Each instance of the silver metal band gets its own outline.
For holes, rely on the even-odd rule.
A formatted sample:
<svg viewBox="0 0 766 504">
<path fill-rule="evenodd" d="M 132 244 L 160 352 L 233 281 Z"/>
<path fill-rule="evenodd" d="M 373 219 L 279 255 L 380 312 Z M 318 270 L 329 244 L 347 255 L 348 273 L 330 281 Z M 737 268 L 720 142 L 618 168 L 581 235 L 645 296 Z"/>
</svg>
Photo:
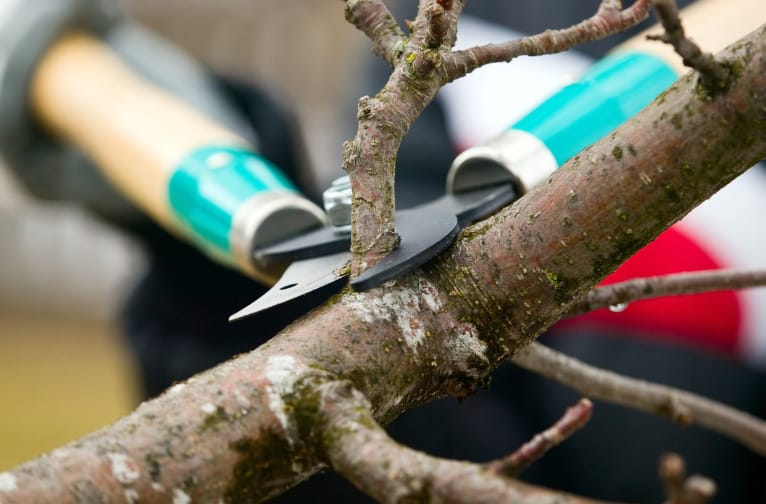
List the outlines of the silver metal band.
<svg viewBox="0 0 766 504">
<path fill-rule="evenodd" d="M 254 195 L 243 204 L 234 216 L 229 236 L 231 250 L 235 261 L 240 267 L 261 282 L 272 284 L 278 279 L 285 265 L 267 268 L 254 262 L 253 250 L 259 247 L 297 234 L 305 230 L 324 225 L 326 221 L 325 213 L 316 205 L 296 193 L 271 191 Z"/>
<path fill-rule="evenodd" d="M 450 168 L 447 180 L 447 191 L 453 193 L 506 182 L 512 182 L 521 195 L 542 182 L 558 168 L 555 157 L 540 139 L 525 131 L 511 129 L 482 145 L 469 148 L 456 157 Z"/>
</svg>

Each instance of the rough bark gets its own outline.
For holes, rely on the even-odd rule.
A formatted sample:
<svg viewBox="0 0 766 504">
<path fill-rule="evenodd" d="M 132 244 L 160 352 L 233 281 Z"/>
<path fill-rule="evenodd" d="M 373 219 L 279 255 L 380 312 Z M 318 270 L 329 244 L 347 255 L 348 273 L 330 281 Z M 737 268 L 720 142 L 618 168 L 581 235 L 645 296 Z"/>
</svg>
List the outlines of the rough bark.
<svg viewBox="0 0 766 504">
<path fill-rule="evenodd" d="M 723 56 L 737 72 L 728 91 L 712 97 L 697 85 L 696 74 L 687 75 L 626 125 L 569 162 L 547 182 L 495 216 L 466 230 L 449 252 L 419 271 L 364 294 L 347 291 L 291 326 L 263 346 L 177 386 L 110 427 L 0 475 L 0 499 L 3 503 L 105 501 L 165 502 L 176 496 L 179 502 L 254 501 L 275 495 L 326 465 L 318 388 L 345 379 L 368 399 L 376 421 L 386 423 L 407 410 L 438 396 L 467 394 L 483 383 L 494 367 L 528 343 L 630 255 L 766 154 L 766 29 L 762 28 L 733 45 Z"/>
</svg>

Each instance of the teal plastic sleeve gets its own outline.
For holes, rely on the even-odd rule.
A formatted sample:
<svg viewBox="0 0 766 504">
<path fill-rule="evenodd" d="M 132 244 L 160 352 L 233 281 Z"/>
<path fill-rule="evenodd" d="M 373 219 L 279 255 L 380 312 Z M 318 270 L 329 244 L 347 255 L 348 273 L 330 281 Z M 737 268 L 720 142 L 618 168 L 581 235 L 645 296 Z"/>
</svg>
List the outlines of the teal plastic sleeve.
<svg viewBox="0 0 766 504">
<path fill-rule="evenodd" d="M 644 107 L 679 78 L 675 71 L 661 59 L 650 54 L 626 51 L 611 55 L 601 60 L 592 67 L 576 82 L 565 87 L 515 124 L 510 128 L 525 131 L 534 135 L 548 147 L 560 166 L 583 149 L 604 137 Z"/>
<path fill-rule="evenodd" d="M 249 150 L 232 147 L 212 146 L 196 150 L 183 159 L 170 178 L 168 188 L 169 203 L 176 216 L 191 232 L 193 239 L 204 248 L 217 254 L 231 257 L 232 253 L 229 239 L 233 218 L 243 203 L 257 194 L 272 191 L 297 191 L 291 182 L 271 163 Z"/>
</svg>

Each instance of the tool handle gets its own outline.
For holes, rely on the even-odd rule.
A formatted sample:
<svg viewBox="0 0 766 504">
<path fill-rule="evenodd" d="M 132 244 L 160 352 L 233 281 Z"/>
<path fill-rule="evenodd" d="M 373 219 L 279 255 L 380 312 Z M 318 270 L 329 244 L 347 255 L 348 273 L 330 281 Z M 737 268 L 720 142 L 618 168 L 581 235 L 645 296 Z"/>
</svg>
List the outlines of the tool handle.
<svg viewBox="0 0 766 504">
<path fill-rule="evenodd" d="M 455 192 L 511 180 L 522 194 L 544 180 L 561 165 L 584 148 L 601 139 L 638 112 L 675 81 L 685 70 L 680 58 L 669 45 L 645 39 L 648 33 L 661 33 L 662 27 L 655 26 L 622 44 L 588 70 L 575 82 L 563 88 L 539 105 L 502 134 L 485 144 L 468 149 L 455 159 L 448 176 L 448 191 Z M 682 10 L 681 15 L 686 33 L 693 37 L 704 51 L 718 51 L 744 34 L 758 27 L 766 17 L 766 2 L 762 0 L 701 0 Z"/>
<path fill-rule="evenodd" d="M 195 244 L 215 257 L 239 267 L 264 281 L 272 281 L 274 272 L 265 271 L 251 260 L 253 242 L 274 240 L 323 221 L 323 211 L 297 194 L 295 188 L 277 168 L 250 150 L 242 139 L 207 118 L 183 102 L 141 79 L 99 40 L 82 33 L 73 33 L 60 38 L 46 53 L 35 70 L 30 96 L 33 112 L 42 125 L 60 139 L 74 144 L 87 154 L 112 183 L 135 203 L 168 229 L 189 237 Z"/>
</svg>

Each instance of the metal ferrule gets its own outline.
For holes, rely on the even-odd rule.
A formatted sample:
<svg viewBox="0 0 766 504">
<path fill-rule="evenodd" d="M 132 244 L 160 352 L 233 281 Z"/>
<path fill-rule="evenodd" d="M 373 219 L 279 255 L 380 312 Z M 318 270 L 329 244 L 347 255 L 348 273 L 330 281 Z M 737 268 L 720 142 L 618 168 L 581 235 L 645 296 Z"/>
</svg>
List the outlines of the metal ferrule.
<svg viewBox="0 0 766 504">
<path fill-rule="evenodd" d="M 253 251 L 262 246 L 279 241 L 302 232 L 325 224 L 326 217 L 323 211 L 316 205 L 295 193 L 286 191 L 280 192 L 273 191 L 255 194 L 242 204 L 233 217 L 229 238 L 231 250 L 234 260 L 241 269 L 264 283 L 273 284 L 280 276 L 286 265 L 266 266 L 254 262 Z"/>
<path fill-rule="evenodd" d="M 454 193 L 509 182 L 513 183 L 520 194 L 525 193 L 543 181 L 557 169 L 558 165 L 554 156 L 542 141 L 533 135 L 521 130 L 510 129 L 486 143 L 466 150 L 456 157 L 450 168 L 447 179 L 447 192 Z"/>
<path fill-rule="evenodd" d="M 257 153 L 238 146 L 211 145 L 197 149 L 185 157 L 175 169 L 168 182 L 168 203 L 178 221 L 191 240 L 210 255 L 228 264 L 236 266 L 260 280 L 273 283 L 279 272 L 279 267 L 270 268 L 254 263 L 253 249 L 298 234 L 307 229 L 325 223 L 325 213 L 316 205 L 300 195 L 292 183 L 279 169 Z"/>
</svg>

